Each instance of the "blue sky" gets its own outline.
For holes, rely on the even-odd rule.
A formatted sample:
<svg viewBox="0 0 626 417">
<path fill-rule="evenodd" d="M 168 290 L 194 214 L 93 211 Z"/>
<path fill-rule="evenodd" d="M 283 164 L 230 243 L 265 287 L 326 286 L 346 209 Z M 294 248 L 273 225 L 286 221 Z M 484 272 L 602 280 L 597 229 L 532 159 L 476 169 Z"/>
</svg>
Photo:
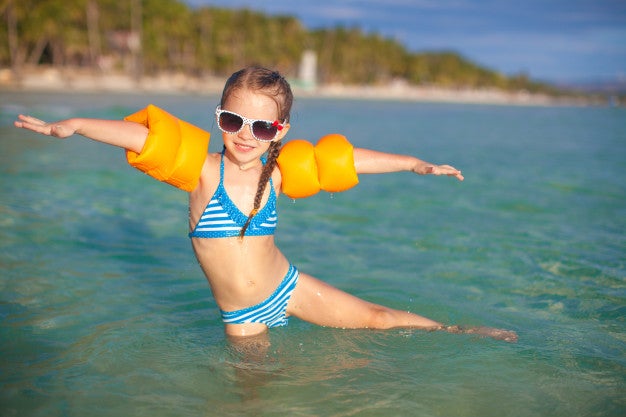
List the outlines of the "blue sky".
<svg viewBox="0 0 626 417">
<path fill-rule="evenodd" d="M 378 0 L 184 0 L 191 6 L 208 5 L 235 8 L 245 7 L 271 14 L 284 14 L 296 16 L 307 28 L 332 27 L 337 25 L 356 26 L 368 32 L 377 32 L 384 36 L 396 39 L 411 51 L 440 50 L 452 50 L 479 64 L 509 75 L 524 72 L 534 79 L 555 82 L 575 82 L 597 80 L 626 81 L 626 0 Z"/>
</svg>

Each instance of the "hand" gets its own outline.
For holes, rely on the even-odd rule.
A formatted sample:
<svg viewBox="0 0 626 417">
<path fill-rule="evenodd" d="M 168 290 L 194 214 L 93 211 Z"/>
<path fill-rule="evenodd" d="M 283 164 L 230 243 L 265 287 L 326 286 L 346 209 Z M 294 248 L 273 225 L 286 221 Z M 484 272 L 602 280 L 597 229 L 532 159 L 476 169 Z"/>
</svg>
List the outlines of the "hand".
<svg viewBox="0 0 626 417">
<path fill-rule="evenodd" d="M 23 115 L 19 115 L 18 120 L 14 122 L 15 127 L 21 128 L 33 131 L 38 133 L 63 139 L 73 135 L 76 132 L 68 120 L 61 121 L 53 123 L 47 123 L 31 116 Z"/>
<path fill-rule="evenodd" d="M 465 180 L 461 172 L 461 171 L 449 165 L 429 165 L 425 167 L 425 173 L 439 176 L 440 175 L 454 176 L 460 181 Z"/>
</svg>

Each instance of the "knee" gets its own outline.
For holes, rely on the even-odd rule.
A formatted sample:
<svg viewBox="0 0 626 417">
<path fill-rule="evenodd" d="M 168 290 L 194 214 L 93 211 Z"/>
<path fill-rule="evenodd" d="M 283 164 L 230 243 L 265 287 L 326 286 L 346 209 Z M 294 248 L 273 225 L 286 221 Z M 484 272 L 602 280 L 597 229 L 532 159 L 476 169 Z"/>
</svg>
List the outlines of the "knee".
<svg viewBox="0 0 626 417">
<path fill-rule="evenodd" d="M 374 329 L 389 329 L 396 326 L 396 318 L 394 313 L 391 309 L 381 306 L 375 305 L 370 308 L 369 315 L 367 322 L 367 328 Z"/>
</svg>

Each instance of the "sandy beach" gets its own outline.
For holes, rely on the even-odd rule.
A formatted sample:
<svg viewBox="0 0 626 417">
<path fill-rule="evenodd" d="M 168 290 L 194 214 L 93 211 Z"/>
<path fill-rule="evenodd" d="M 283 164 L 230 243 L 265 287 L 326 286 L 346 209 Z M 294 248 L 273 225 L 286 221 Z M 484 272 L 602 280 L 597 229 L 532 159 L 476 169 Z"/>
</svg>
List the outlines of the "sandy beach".
<svg viewBox="0 0 626 417">
<path fill-rule="evenodd" d="M 125 93 L 146 91 L 152 93 L 176 94 L 211 95 L 221 94 L 225 78 L 208 76 L 200 77 L 193 77 L 180 73 L 164 73 L 157 76 L 142 76 L 139 80 L 125 73 L 96 74 L 92 71 L 74 70 L 61 70 L 52 68 L 40 69 L 22 70 L 17 76 L 9 69 L 0 69 L 0 91 L 70 91 L 78 93 L 109 92 Z M 433 102 L 447 102 L 475 104 L 547 106 L 552 105 L 593 105 L 602 104 L 587 98 L 563 97 L 555 97 L 542 94 L 532 94 L 526 91 L 509 92 L 493 88 L 475 89 L 452 89 L 433 86 L 414 86 L 402 81 L 396 81 L 387 85 L 369 86 L 341 85 L 337 84 L 321 85 L 306 88 L 299 86 L 298 80 L 290 80 L 295 94 L 299 97 L 316 97 L 346 99 L 397 100 Z"/>
</svg>

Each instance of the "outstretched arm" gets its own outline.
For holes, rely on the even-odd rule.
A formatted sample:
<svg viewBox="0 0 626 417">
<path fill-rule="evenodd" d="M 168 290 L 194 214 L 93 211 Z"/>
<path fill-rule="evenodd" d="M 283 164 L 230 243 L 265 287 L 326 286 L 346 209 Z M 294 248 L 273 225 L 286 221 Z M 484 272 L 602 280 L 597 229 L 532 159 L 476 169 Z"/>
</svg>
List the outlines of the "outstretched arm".
<svg viewBox="0 0 626 417">
<path fill-rule="evenodd" d="M 412 156 L 386 153 L 362 148 L 354 148 L 354 160 L 357 173 L 362 174 L 385 173 L 404 171 L 409 171 L 417 174 L 424 175 L 428 174 L 453 176 L 462 181 L 464 178 L 460 171 L 449 165 L 438 165 L 429 163 Z"/>
<path fill-rule="evenodd" d="M 148 128 L 142 124 L 120 120 L 107 120 L 97 119 L 75 118 L 49 123 L 43 121 L 33 117 L 24 115 L 19 115 L 18 120 L 13 123 L 17 127 L 33 131 L 38 133 L 63 139 L 76 134 L 84 136 L 93 140 L 127 149 L 138 153 L 142 151 L 148 132 Z"/>
<path fill-rule="evenodd" d="M 125 149 L 129 164 L 152 177 L 189 192 L 197 187 L 208 149 L 210 134 L 203 130 L 172 115 L 152 104 L 122 120 L 112 120 L 75 118 L 49 123 L 30 116 L 20 115 L 14 123 L 16 127 L 63 139 L 75 134 L 79 134 L 93 140 Z"/>
</svg>

